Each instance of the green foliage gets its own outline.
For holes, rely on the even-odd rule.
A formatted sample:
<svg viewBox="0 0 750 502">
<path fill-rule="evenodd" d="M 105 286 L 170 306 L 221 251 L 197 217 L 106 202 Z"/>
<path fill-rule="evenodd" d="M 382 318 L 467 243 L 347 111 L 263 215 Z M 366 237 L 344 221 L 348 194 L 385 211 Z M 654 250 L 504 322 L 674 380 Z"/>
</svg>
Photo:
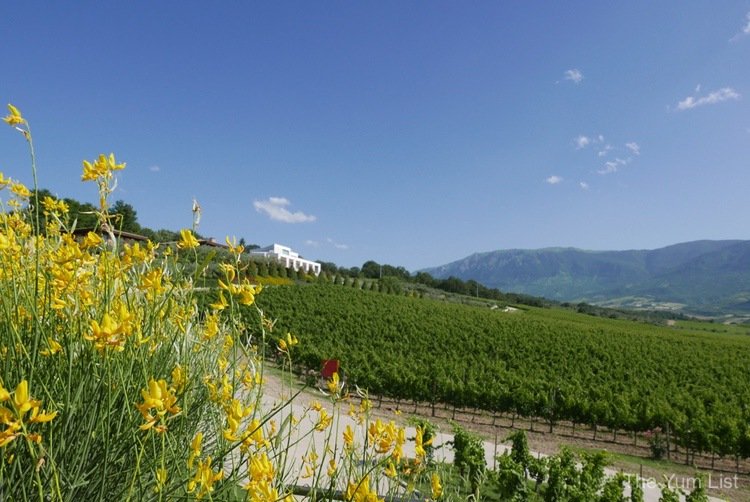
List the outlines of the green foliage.
<svg viewBox="0 0 750 502">
<path fill-rule="evenodd" d="M 513 459 L 512 456 L 506 454 L 497 457 L 497 466 L 494 475 L 495 481 L 498 486 L 498 491 L 502 500 L 515 501 L 524 501 L 528 500 L 529 494 L 529 488 L 526 482 L 526 475 L 524 467 Z"/>
<path fill-rule="evenodd" d="M 599 502 L 627 502 L 624 493 L 625 484 L 628 478 L 623 473 L 617 473 L 616 475 L 606 480 L 604 484 L 599 498 Z"/>
<path fill-rule="evenodd" d="M 653 431 L 648 431 L 648 442 L 651 453 L 652 458 L 656 460 L 662 459 L 665 455 L 667 451 L 667 444 L 666 439 L 662 433 L 661 429 L 658 428 Z"/>
<path fill-rule="evenodd" d="M 510 434 L 506 439 L 512 441 L 511 457 L 514 461 L 525 469 L 527 469 L 532 456 L 531 456 L 526 435 L 524 431 L 517 431 Z"/>
<path fill-rule="evenodd" d="M 425 451 L 426 457 L 428 462 L 432 462 L 434 455 L 435 446 L 433 442 L 436 436 L 437 430 L 436 426 L 429 420 L 424 417 L 411 417 L 406 421 L 415 428 L 419 428 L 422 432 L 423 447 Z"/>
<path fill-rule="evenodd" d="M 669 486 L 661 486 L 661 497 L 659 498 L 659 502 L 680 502 L 680 491 L 677 489 L 672 490 Z"/>
<path fill-rule="evenodd" d="M 676 330 L 642 323 L 595 318 L 560 309 L 533 309 L 511 314 L 436 301 L 387 295 L 316 283 L 305 287 L 271 288 L 258 300 L 264 310 L 279 320 L 279 329 L 307 335 L 299 347 L 300 357 L 316 370 L 323 359 L 336 358 L 347 368 L 349 381 L 372 392 L 402 399 L 441 402 L 527 416 L 549 416 L 550 402 L 554 403 L 554 418 L 640 431 L 669 426 L 673 438 L 681 438 L 694 449 L 742 455 L 750 454 L 750 441 L 743 442 L 748 430 L 743 405 L 750 401 L 750 368 L 742 362 L 750 359 L 750 340 L 742 336 L 721 335 L 688 329 Z"/>
<path fill-rule="evenodd" d="M 705 476 L 700 475 L 696 475 L 695 480 L 695 487 L 690 493 L 686 495 L 685 502 L 708 502 L 709 500 L 706 491 L 706 487 L 707 481 Z"/>
<path fill-rule="evenodd" d="M 136 210 L 129 204 L 119 199 L 109 210 L 113 227 L 124 232 L 139 233 L 142 231 L 141 225 L 138 223 Z"/>
<path fill-rule="evenodd" d="M 457 424 L 453 424 L 454 440 L 450 443 L 455 453 L 454 464 L 459 470 L 462 476 L 466 477 L 469 481 L 472 493 L 477 494 L 479 487 L 483 480 L 486 468 L 486 462 L 484 456 L 484 447 L 481 438 L 476 435 L 465 430 Z"/>
<path fill-rule="evenodd" d="M 629 484 L 631 488 L 630 502 L 644 502 L 644 492 L 642 483 L 638 477 L 631 475 L 628 479 Z"/>
</svg>

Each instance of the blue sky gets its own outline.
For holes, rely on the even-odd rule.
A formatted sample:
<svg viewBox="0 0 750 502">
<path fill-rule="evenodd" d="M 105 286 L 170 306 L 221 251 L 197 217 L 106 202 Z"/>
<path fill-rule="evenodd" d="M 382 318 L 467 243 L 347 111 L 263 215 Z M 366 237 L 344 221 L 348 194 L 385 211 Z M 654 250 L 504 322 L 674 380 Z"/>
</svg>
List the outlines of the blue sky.
<svg viewBox="0 0 750 502">
<path fill-rule="evenodd" d="M 127 164 L 113 198 L 132 203 L 145 227 L 176 229 L 190 227 L 193 196 L 202 206 L 201 234 L 221 239 L 230 234 L 261 245 L 277 242 L 292 246 L 306 257 L 355 267 L 370 259 L 414 269 L 443 264 L 481 250 L 567 246 L 589 249 L 644 249 L 697 239 L 750 238 L 750 0 L 719 2 L 194 2 L 4 2 L 0 8 L 6 31 L 0 51 L 0 99 L 17 105 L 31 123 L 38 155 L 40 185 L 61 196 L 95 202 L 94 186 L 80 182 L 81 161 L 110 151 Z M 0 128 L 0 172 L 30 182 L 27 154 L 21 136 Z"/>
</svg>

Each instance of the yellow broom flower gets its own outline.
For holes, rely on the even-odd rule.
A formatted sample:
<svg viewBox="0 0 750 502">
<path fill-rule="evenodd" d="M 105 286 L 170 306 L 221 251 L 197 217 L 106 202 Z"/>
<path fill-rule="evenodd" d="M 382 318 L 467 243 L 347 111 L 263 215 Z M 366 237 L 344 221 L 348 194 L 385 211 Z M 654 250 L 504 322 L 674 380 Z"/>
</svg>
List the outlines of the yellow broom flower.
<svg viewBox="0 0 750 502">
<path fill-rule="evenodd" d="M 22 116 L 20 111 L 16 107 L 11 104 L 8 104 L 7 107 L 9 111 L 9 115 L 8 115 L 3 119 L 8 125 L 13 126 L 22 125 L 27 123 L 25 119 Z"/>
<path fill-rule="evenodd" d="M 195 248 L 199 246 L 199 242 L 194 235 L 191 230 L 187 229 L 182 229 L 180 232 L 181 240 L 177 243 L 178 248 L 183 249 L 191 249 Z"/>
</svg>

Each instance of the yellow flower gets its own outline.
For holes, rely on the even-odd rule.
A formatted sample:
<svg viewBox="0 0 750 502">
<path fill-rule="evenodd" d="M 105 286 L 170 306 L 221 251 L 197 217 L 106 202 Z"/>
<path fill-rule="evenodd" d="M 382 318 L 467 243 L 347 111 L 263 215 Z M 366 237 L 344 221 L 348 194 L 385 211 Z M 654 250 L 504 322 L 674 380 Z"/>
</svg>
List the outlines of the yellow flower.
<svg viewBox="0 0 750 502">
<path fill-rule="evenodd" d="M 101 236 L 94 232 L 89 231 L 81 243 L 81 247 L 84 249 L 89 249 L 94 248 L 102 244 L 103 240 Z"/>
<path fill-rule="evenodd" d="M 337 465 L 335 459 L 336 458 L 331 458 L 329 462 L 329 466 L 327 470 L 327 472 L 328 476 L 332 478 L 335 476 L 337 469 Z"/>
<path fill-rule="evenodd" d="M 33 407 L 38 407 L 41 403 L 30 398 L 28 390 L 28 382 L 24 379 L 16 387 L 14 394 L 13 402 L 16 408 L 19 418 L 27 412 Z"/>
<path fill-rule="evenodd" d="M 395 422 L 391 420 L 388 424 L 384 424 L 379 418 L 374 422 L 370 423 L 368 430 L 368 441 L 374 448 L 376 453 L 381 454 L 387 453 L 393 449 L 392 455 L 396 461 L 399 461 L 402 454 L 401 448 L 405 442 L 405 430 L 396 426 Z"/>
<path fill-rule="evenodd" d="M 28 381 L 24 379 L 17 386 L 12 395 L 0 384 L 0 402 L 11 401 L 13 405 L 14 411 L 0 405 L 0 424 L 6 428 L 0 430 L 0 447 L 7 445 L 22 434 L 29 440 L 38 443 L 42 442 L 42 436 L 37 433 L 29 433 L 24 425 L 24 416 L 31 410 L 27 423 L 29 424 L 49 422 L 57 416 L 57 412 L 48 413 L 44 410 L 40 411 L 41 401 L 33 399 L 29 394 Z"/>
<path fill-rule="evenodd" d="M 205 460 L 199 461 L 195 475 L 188 483 L 187 490 L 190 493 L 196 492 L 196 498 L 201 499 L 206 495 L 214 491 L 213 486 L 215 482 L 221 480 L 223 477 L 223 471 L 219 469 L 216 473 L 211 468 L 212 459 L 209 455 Z"/>
<path fill-rule="evenodd" d="M 228 307 L 229 305 L 224 297 L 222 292 L 220 290 L 219 292 L 219 298 L 216 302 L 209 305 L 212 309 L 219 311 L 221 311 Z"/>
<path fill-rule="evenodd" d="M 10 400 L 11 397 L 9 392 L 0 384 L 0 402 L 4 402 L 5 401 Z"/>
<path fill-rule="evenodd" d="M 237 432 L 243 419 L 251 414 L 253 410 L 253 406 L 244 407 L 241 401 L 237 399 L 231 399 L 230 403 L 224 407 L 226 418 L 228 428 L 224 430 L 224 437 L 229 441 L 237 441 L 241 438 L 237 436 Z M 258 423 L 258 429 L 260 429 L 260 424 Z"/>
<path fill-rule="evenodd" d="M 288 352 L 290 348 L 296 346 L 299 342 L 297 338 L 288 332 L 285 339 L 279 339 L 278 343 L 278 347 L 279 351 L 284 352 Z"/>
<path fill-rule="evenodd" d="M 369 480 L 369 476 L 365 476 L 359 483 L 353 482 L 349 482 L 346 492 L 346 500 L 353 502 L 380 502 L 385 500 L 381 498 L 378 498 L 376 493 L 371 490 Z"/>
<path fill-rule="evenodd" d="M 155 473 L 156 483 L 155 491 L 159 493 L 166 483 L 167 477 L 167 473 L 166 469 L 162 468 L 157 468 Z"/>
<path fill-rule="evenodd" d="M 315 471 L 318 465 L 317 462 L 318 456 L 315 451 L 311 451 L 307 456 L 303 456 L 304 468 L 305 469 L 302 478 L 309 478 L 315 475 Z"/>
<path fill-rule="evenodd" d="M 49 196 L 45 196 L 42 202 L 42 205 L 45 211 L 45 212 L 54 213 L 64 214 L 68 213 L 69 209 L 68 205 L 62 200 L 57 200 Z"/>
<path fill-rule="evenodd" d="M 395 468 L 395 464 L 391 461 L 389 461 L 387 466 L 384 472 L 385 475 L 390 478 L 396 478 L 397 476 L 397 472 Z"/>
<path fill-rule="evenodd" d="M 423 430 L 420 426 L 416 428 L 415 443 L 415 449 L 416 455 L 418 459 L 423 460 L 426 456 L 426 452 L 424 447 L 431 445 L 433 438 L 431 438 L 427 441 L 423 443 Z"/>
<path fill-rule="evenodd" d="M 172 387 L 176 393 L 181 393 L 187 383 L 187 379 L 184 371 L 180 364 L 177 364 L 171 373 L 172 383 Z"/>
<path fill-rule="evenodd" d="M 183 249 L 191 249 L 195 248 L 199 246 L 199 242 L 194 235 L 191 230 L 187 229 L 182 229 L 180 232 L 181 240 L 177 243 L 178 248 Z"/>
<path fill-rule="evenodd" d="M 50 356 L 56 354 L 62 350 L 62 346 L 56 341 L 52 337 L 47 337 L 48 348 L 40 350 L 40 354 L 44 356 Z"/>
<path fill-rule="evenodd" d="M 319 412 L 319 418 L 317 423 L 314 428 L 318 431 L 323 431 L 332 423 L 333 417 L 328 414 L 327 409 L 321 408 Z"/>
<path fill-rule="evenodd" d="M 158 268 L 154 268 L 140 275 L 141 282 L 140 287 L 143 290 L 148 292 L 148 297 L 153 300 L 160 294 L 167 290 L 162 283 L 163 277 L 163 270 Z"/>
<path fill-rule="evenodd" d="M 195 459 L 200 457 L 201 453 L 201 445 L 203 437 L 203 433 L 199 431 L 196 434 L 191 443 L 190 453 L 188 458 L 187 465 L 189 470 L 192 470 L 194 463 Z"/>
<path fill-rule="evenodd" d="M 229 282 L 232 282 L 236 276 L 236 269 L 234 265 L 225 263 L 220 263 L 217 267 L 224 272 L 225 276 Z"/>
<path fill-rule="evenodd" d="M 360 404 L 360 412 L 364 414 L 365 414 L 372 408 L 372 404 L 370 400 L 368 399 L 363 399 Z"/>
<path fill-rule="evenodd" d="M 353 445 L 354 439 L 354 432 L 351 426 L 348 423 L 343 433 L 343 438 L 345 445 L 346 449 L 351 449 Z"/>
<path fill-rule="evenodd" d="M 57 415 L 57 411 L 50 413 L 44 411 L 40 412 L 39 407 L 35 407 L 31 409 L 31 414 L 29 420 L 30 423 L 44 423 L 49 422 L 54 419 Z"/>
<path fill-rule="evenodd" d="M 241 450 L 246 451 L 250 446 L 255 445 L 256 448 L 260 448 L 269 445 L 269 441 L 265 438 L 261 423 L 256 417 L 251 422 L 247 428 L 242 444 Z"/>
<path fill-rule="evenodd" d="M 141 390 L 143 402 L 135 405 L 147 422 L 138 427 L 142 430 L 147 430 L 153 428 L 157 432 L 161 433 L 166 431 L 166 425 L 162 423 L 157 424 L 157 422 L 165 422 L 167 413 L 175 415 L 181 411 L 180 407 L 176 405 L 177 399 L 173 389 L 168 388 L 166 381 L 162 379 L 157 381 L 152 378 L 148 383 L 148 387 Z M 153 410 L 156 414 L 151 414 Z"/>
<path fill-rule="evenodd" d="M 96 320 L 92 320 L 90 324 L 91 328 L 91 334 L 83 336 L 86 340 L 93 341 L 95 348 L 101 352 L 108 348 L 112 348 L 117 351 L 123 351 L 125 339 L 124 337 L 126 325 L 122 324 L 116 322 L 111 315 L 107 313 L 103 317 L 101 325 Z"/>
<path fill-rule="evenodd" d="M 24 184 L 17 182 L 11 184 L 10 190 L 16 195 L 21 198 L 28 199 L 31 195 L 30 191 Z"/>
<path fill-rule="evenodd" d="M 432 499 L 436 500 L 441 497 L 443 490 L 441 483 L 440 477 L 437 473 L 433 473 L 431 477 L 431 483 Z"/>
<path fill-rule="evenodd" d="M 110 179 L 112 171 L 124 169 L 126 164 L 124 163 L 116 164 L 114 153 L 110 153 L 109 157 L 102 154 L 92 163 L 85 160 L 83 162 L 83 170 L 82 181 L 91 181 L 99 179 Z"/>
<path fill-rule="evenodd" d="M 265 452 L 260 455 L 252 455 L 249 461 L 249 473 L 252 481 L 264 481 L 269 483 L 273 481 L 274 477 L 274 469 L 272 464 L 268 458 Z"/>
<path fill-rule="evenodd" d="M 252 286 L 246 280 L 242 285 L 238 295 L 238 302 L 243 305 L 247 305 L 248 306 L 253 304 L 255 300 L 255 295 L 259 293 L 261 289 L 260 286 L 256 287 Z"/>
<path fill-rule="evenodd" d="M 249 483 L 244 487 L 247 491 L 249 500 L 260 502 L 275 502 L 279 500 L 278 493 L 274 485 L 274 469 L 273 465 L 268 458 L 265 452 L 260 455 L 254 455 L 250 457 L 248 464 Z"/>
<path fill-rule="evenodd" d="M 22 116 L 20 111 L 16 107 L 9 103 L 7 106 L 10 113 L 3 119 L 8 125 L 13 126 L 21 125 L 26 124 L 26 120 Z"/>
<path fill-rule="evenodd" d="M 233 237 L 231 241 L 228 236 L 225 239 L 225 240 L 229 248 L 230 253 L 236 256 L 241 255 L 244 250 L 244 245 L 237 245 L 236 238 Z"/>
<path fill-rule="evenodd" d="M 340 392 L 341 388 L 338 372 L 334 372 L 331 377 L 331 378 L 327 383 L 327 387 L 330 393 L 336 395 Z"/>
</svg>

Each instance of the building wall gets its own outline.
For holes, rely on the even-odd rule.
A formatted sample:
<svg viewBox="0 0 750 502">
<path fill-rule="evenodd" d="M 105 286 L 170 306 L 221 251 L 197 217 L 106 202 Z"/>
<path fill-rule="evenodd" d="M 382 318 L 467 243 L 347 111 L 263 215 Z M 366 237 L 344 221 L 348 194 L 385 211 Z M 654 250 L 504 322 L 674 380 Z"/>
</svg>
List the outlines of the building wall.
<svg viewBox="0 0 750 502">
<path fill-rule="evenodd" d="M 321 272 L 321 267 L 319 263 L 299 257 L 299 254 L 293 251 L 289 247 L 277 244 L 271 245 L 251 251 L 251 255 L 256 256 L 260 256 L 277 261 L 287 268 L 292 268 L 297 271 L 302 270 L 306 273 L 312 273 L 317 276 Z"/>
</svg>

